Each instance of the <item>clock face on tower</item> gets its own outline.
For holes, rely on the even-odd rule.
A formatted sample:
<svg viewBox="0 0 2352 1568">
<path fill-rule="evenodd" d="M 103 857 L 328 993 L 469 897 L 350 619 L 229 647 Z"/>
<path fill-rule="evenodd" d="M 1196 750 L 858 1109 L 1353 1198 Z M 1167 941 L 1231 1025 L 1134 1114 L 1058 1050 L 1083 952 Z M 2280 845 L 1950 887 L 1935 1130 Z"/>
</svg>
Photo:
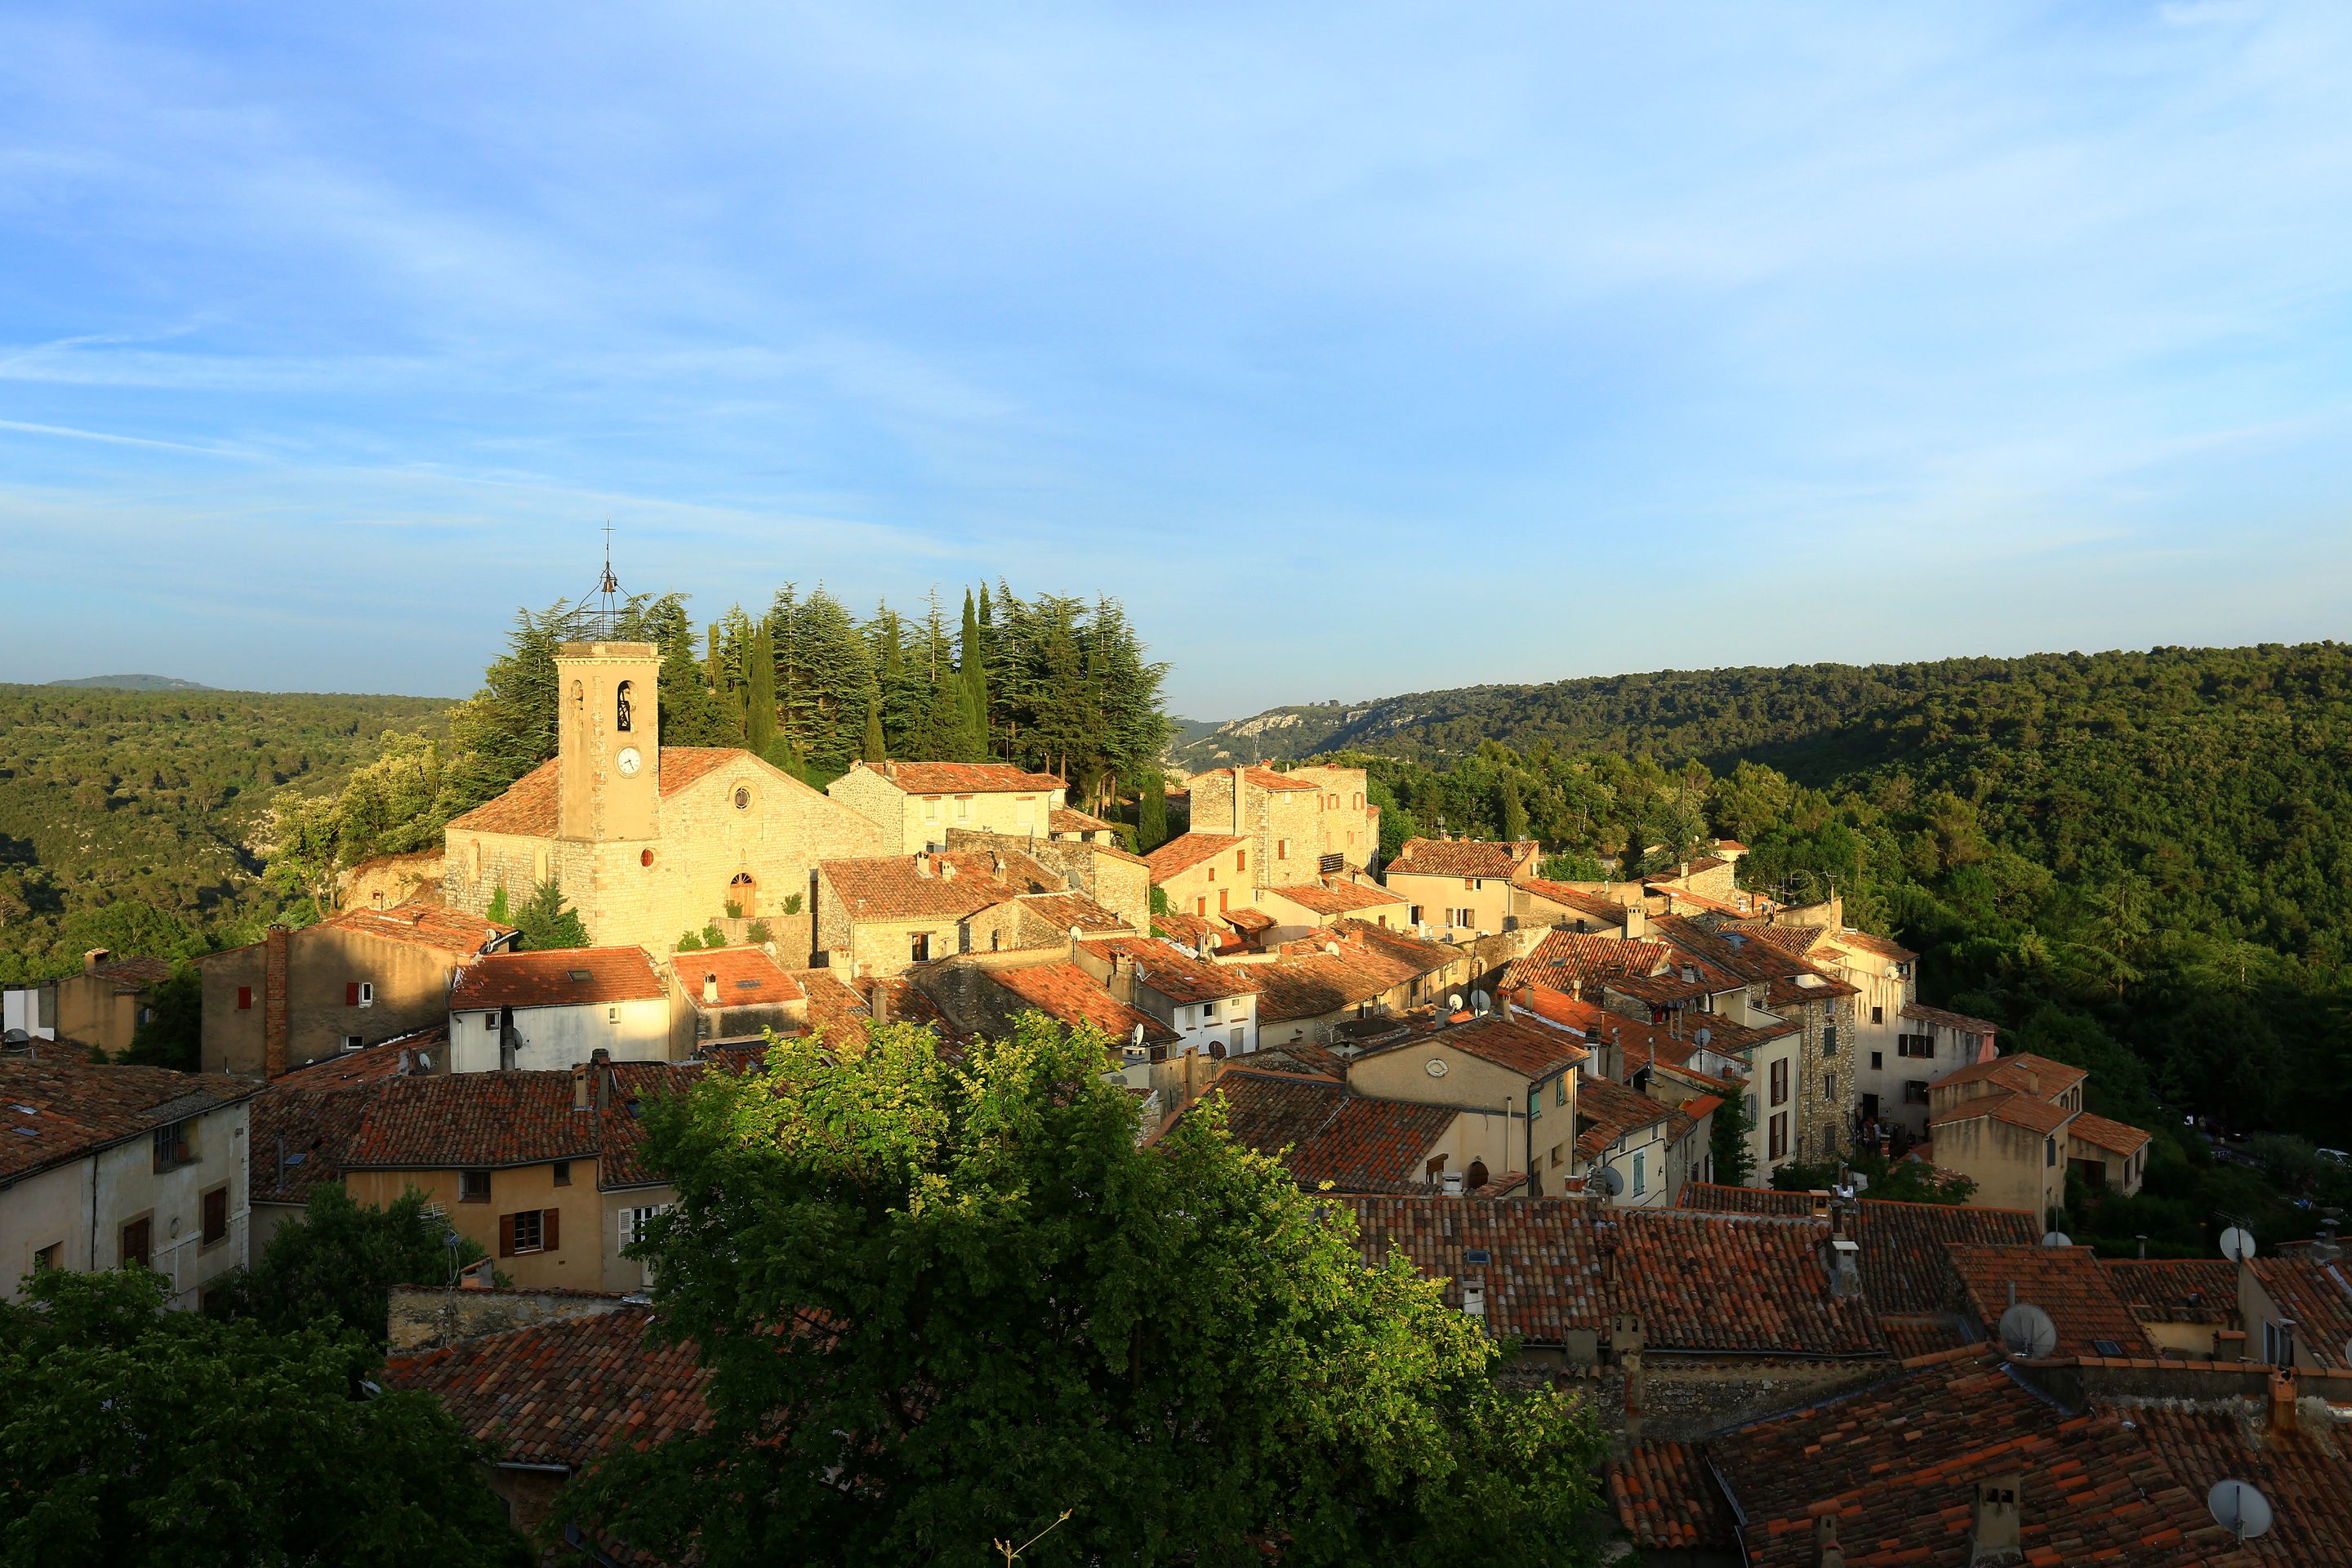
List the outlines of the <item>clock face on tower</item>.
<svg viewBox="0 0 2352 1568">
<path fill-rule="evenodd" d="M 625 747 L 617 753 L 616 765 L 621 774 L 625 777 L 632 777 L 638 772 L 641 762 L 640 754 L 635 747 Z"/>
</svg>

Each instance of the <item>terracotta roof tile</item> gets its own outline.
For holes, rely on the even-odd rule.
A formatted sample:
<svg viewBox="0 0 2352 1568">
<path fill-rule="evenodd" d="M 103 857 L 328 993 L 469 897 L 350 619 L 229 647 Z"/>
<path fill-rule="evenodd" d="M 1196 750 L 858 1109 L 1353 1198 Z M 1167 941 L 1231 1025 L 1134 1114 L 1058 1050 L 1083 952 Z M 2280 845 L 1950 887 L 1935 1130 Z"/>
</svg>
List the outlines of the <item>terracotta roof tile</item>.
<svg viewBox="0 0 2352 1568">
<path fill-rule="evenodd" d="M 2001 1092 L 1962 1100 L 1930 1116 L 1930 1129 L 1959 1121 L 1989 1118 L 2047 1135 L 2055 1133 L 2077 1114 L 2047 1100 L 2022 1092 Z"/>
<path fill-rule="evenodd" d="M 1048 818 L 1048 830 L 1052 833 L 1079 833 L 1108 832 L 1117 835 L 1117 826 L 1108 821 L 1066 806 L 1052 807 Z"/>
<path fill-rule="evenodd" d="M 1652 921 L 1653 930 L 1683 951 L 1693 953 L 1743 981 L 1768 984 L 1768 1005 L 1779 1005 L 1827 1000 L 1857 994 L 1855 988 L 1801 957 L 1770 942 L 1748 939 L 1747 933 L 1735 928 L 1714 932 L 1685 916 L 1660 916 Z"/>
<path fill-rule="evenodd" d="M 2139 1321 L 2200 1324 L 2214 1327 L 2232 1327 L 2238 1320 L 2237 1265 L 2228 1259 L 2101 1259 L 2101 1263 L 2116 1292 Z"/>
<path fill-rule="evenodd" d="M 2089 1247 L 2031 1246 L 2000 1247 L 1955 1246 L 1947 1249 L 1952 1267 L 1961 1280 L 1967 1304 L 1987 1333 L 1992 1333 L 2010 1304 L 2010 1289 L 2014 1286 L 2016 1300 L 2039 1307 L 2048 1313 L 2058 1331 L 2055 1356 L 2149 1356 L 2154 1351 L 2150 1341 Z"/>
<path fill-rule="evenodd" d="M 1369 1001 L 1454 962 L 1458 955 L 1452 949 L 1380 930 L 1360 921 L 1342 921 L 1310 940 L 1286 945 L 1274 962 L 1250 964 L 1238 972 L 1245 973 L 1260 994 L 1260 1024 L 1291 1022 L 1318 1016 Z"/>
<path fill-rule="evenodd" d="M 1906 963 L 1916 961 L 1919 954 L 1888 939 L 1853 928 L 1843 928 L 1831 938 L 1835 944 L 1851 952 L 1865 953 L 1890 963 Z"/>
<path fill-rule="evenodd" d="M 1815 1216 L 1828 1194 L 1692 1182 L 1685 1184 L 1677 1197 L 1676 1207 L 1711 1212 L 1804 1218 Z"/>
<path fill-rule="evenodd" d="M 1129 1041 L 1137 1026 L 1143 1026 L 1143 1043 L 1168 1046 L 1181 1044 L 1181 1037 L 1159 1020 L 1112 997 L 1108 991 L 1084 970 L 1066 961 L 1055 961 L 1017 968 L 986 970 L 989 978 L 1038 1012 L 1070 1026 L 1099 1027 L 1116 1047 Z"/>
<path fill-rule="evenodd" d="M 460 956 L 477 955 L 514 934 L 513 929 L 433 902 L 413 900 L 387 909 L 358 908 L 331 916 L 314 929 L 331 929 L 406 945 L 428 948 Z"/>
<path fill-rule="evenodd" d="M 594 1156 L 599 1141 L 593 1110 L 574 1109 L 573 1075 L 569 1071 L 520 1070 L 398 1078 L 379 1084 L 370 1095 L 342 1160 L 348 1168 L 415 1168 L 499 1167 Z"/>
<path fill-rule="evenodd" d="M 1144 857 L 1153 883 L 1162 882 L 1213 858 L 1223 851 L 1245 847 L 1247 840 L 1234 837 L 1197 832 L 1184 834 L 1162 845 Z"/>
<path fill-rule="evenodd" d="M 1243 969 L 1205 962 L 1167 942 L 1139 937 L 1120 937 L 1086 941 L 1082 945 L 1088 952 L 1132 968 L 1139 982 L 1174 1004 L 1187 1005 L 1255 993 L 1256 988 Z"/>
<path fill-rule="evenodd" d="M 1724 1499 L 1696 1444 L 1674 1442 L 1646 1442 L 1632 1445 L 1623 1456 L 1610 1459 L 1607 1468 L 1608 1489 L 1620 1521 L 1638 1550 L 1645 1552 L 1735 1552 L 1738 1531 Z"/>
<path fill-rule="evenodd" d="M 1614 900 L 1561 883 L 1543 879 L 1523 876 L 1515 879 L 1516 886 L 1556 905 L 1622 926 L 1626 912 L 1625 906 Z"/>
<path fill-rule="evenodd" d="M 1367 884 L 1335 879 L 1328 881 L 1270 888 L 1265 891 L 1320 915 L 1336 916 L 1368 908 L 1402 906 L 1406 901 L 1384 889 Z"/>
<path fill-rule="evenodd" d="M 818 870 L 830 895 L 852 921 L 960 920 L 997 904 L 1031 893 L 1067 892 L 1067 879 L 1015 850 L 956 851 L 820 861 Z"/>
<path fill-rule="evenodd" d="M 1540 848 L 1532 841 L 1444 840 L 1417 837 L 1407 839 L 1384 869 L 1384 876 L 1411 875 L 1508 879 L 1519 874 Z"/>
<path fill-rule="evenodd" d="M 1524 956 L 1512 962 L 1507 968 L 1503 984 L 1507 989 L 1533 983 L 1575 996 L 1604 979 L 1631 974 L 1652 974 L 1669 966 L 1674 951 L 1665 943 L 1580 932 L 1554 927 Z"/>
<path fill-rule="evenodd" d="M 715 979 L 720 1008 L 759 1005 L 777 1005 L 804 1001 L 807 995 L 794 977 L 759 947 L 742 946 L 675 954 L 668 964 L 681 993 L 694 1007 L 702 1007 L 706 979 Z"/>
<path fill-rule="evenodd" d="M 693 1342 L 667 1345 L 647 1336 L 656 1319 L 649 1309 L 625 1306 L 617 1310 L 543 1321 L 527 1328 L 470 1339 L 448 1348 L 387 1358 L 386 1382 L 439 1395 L 472 1439 L 489 1443 L 504 1463 L 583 1467 L 617 1447 L 640 1448 L 708 1426 L 707 1373 L 698 1366 Z"/>
<path fill-rule="evenodd" d="M 193 1074 L 150 1067 L 89 1064 L 45 1044 L 25 1054 L 0 1057 L 0 1182 L 12 1182 L 51 1166 L 78 1159 L 203 1112 L 250 1100 L 262 1091 L 259 1084 L 218 1074 Z"/>
<path fill-rule="evenodd" d="M 1517 987 L 1510 992 L 1511 1001 L 1529 1012 L 1582 1032 L 1588 1040 L 1612 1040 L 1622 1053 L 1622 1071 L 1627 1074 L 1643 1066 L 1665 1066 L 1687 1070 L 1690 1058 L 1702 1047 L 1736 1061 L 1755 1046 L 1790 1036 L 1796 1026 L 1785 1025 L 1769 1028 L 1735 1024 L 1717 1015 L 1683 1018 L 1681 1026 L 1652 1025 L 1538 984 Z M 1708 1036 L 1703 1046 L 1696 1037 L 1702 1028 Z M 1719 1081 L 1707 1074 L 1697 1074 L 1711 1082 Z"/>
<path fill-rule="evenodd" d="M 1612 1143 L 1634 1131 L 1673 1119 L 1674 1108 L 1628 1087 L 1602 1079 L 1588 1077 L 1580 1079 L 1577 1091 L 1577 1112 L 1580 1129 L 1575 1144 L 1580 1157 L 1589 1160 L 1601 1158 Z"/>
<path fill-rule="evenodd" d="M 2069 1136 L 2121 1156 L 2128 1156 L 2150 1142 L 2151 1135 L 2145 1131 L 2084 1110 L 2075 1117 L 2068 1129 Z"/>
<path fill-rule="evenodd" d="M 1291 777 L 1265 766 L 1250 766 L 1240 770 L 1250 784 L 1260 789 L 1282 792 L 1315 791 L 1323 787 L 1315 782 Z"/>
<path fill-rule="evenodd" d="M 520 777 L 500 795 L 451 820 L 447 826 L 474 831 L 544 837 L 554 837 L 558 829 L 558 759 L 549 759 Z M 660 747 L 658 765 L 658 789 L 661 796 L 668 797 L 730 761 L 751 758 L 751 753 L 740 748 Z"/>
<path fill-rule="evenodd" d="M 1430 1148 L 1443 1137 L 1460 1113 L 1452 1108 L 1373 1099 L 1350 1092 L 1338 1081 L 1321 1077 L 1229 1068 L 1208 1091 L 1224 1103 L 1231 1136 L 1245 1146 L 1280 1160 L 1303 1187 L 1318 1188 L 1328 1183 L 1338 1191 L 1361 1193 L 1423 1189 L 1423 1166 Z"/>
<path fill-rule="evenodd" d="M 2124 1407 L 2103 1407 L 2103 1413 L 2134 1426 L 2165 1461 L 2184 1489 L 2201 1500 L 2220 1479 L 2235 1479 L 2257 1488 L 2273 1507 L 2273 1530 L 2246 1544 L 2258 1561 L 2287 1564 L 2352 1563 L 2352 1464 L 2347 1464 L 2340 1438 L 2320 1440 L 2296 1422 L 2266 1421 L 2258 1430 L 2240 1409 L 2222 1406 L 2190 1408 L 2162 1403 L 2135 1403 Z"/>
<path fill-rule="evenodd" d="M 614 946 L 491 953 L 461 970 L 448 999 L 451 1011 L 591 1005 L 666 997 L 667 987 L 648 953 L 637 946 Z"/>
<path fill-rule="evenodd" d="M 2247 1264 L 2276 1305 L 2297 1322 L 2297 1344 L 2326 1369 L 2345 1370 L 2347 1342 L 2352 1342 L 2352 1261 L 2320 1259 L 2306 1256 L 2255 1258 Z"/>
<path fill-rule="evenodd" d="M 1053 774 L 1029 772 L 1008 764 L 927 762 L 888 762 L 877 771 L 903 792 L 914 795 L 979 794 L 1024 794 L 1047 793 L 1066 788 L 1064 779 Z"/>
<path fill-rule="evenodd" d="M 1443 1045 L 1529 1079 L 1542 1079 L 1583 1061 L 1589 1054 L 1582 1043 L 1566 1032 L 1538 1021 L 1487 1014 L 1458 1025 L 1415 1033 L 1397 1040 L 1368 1047 L 1360 1061 L 1400 1051 L 1425 1050 L 1431 1045 Z"/>
<path fill-rule="evenodd" d="M 1914 1003 L 1906 1005 L 1897 1015 L 1903 1018 L 1959 1032 L 1992 1037 L 1998 1034 L 1999 1026 L 1990 1021 Z"/>
<path fill-rule="evenodd" d="M 1858 1261 L 1866 1300 L 1881 1313 L 1920 1314 L 1953 1310 L 1961 1301 L 1960 1281 L 1948 1256 L 1952 1246 L 2028 1247 L 2036 1243 L 2042 1231 L 2037 1216 L 2026 1211 L 1994 1207 L 1882 1201 L 1864 1197 L 1855 1206 L 1850 1228 L 1860 1247 Z"/>
<path fill-rule="evenodd" d="M 1880 1326 L 1894 1356 L 1906 1361 L 1964 1347 L 1975 1342 L 1948 1316 L 1881 1316 Z"/>
<path fill-rule="evenodd" d="M 1025 908 L 1063 933 L 1075 927 L 1087 935 L 1123 932 L 1131 929 L 1126 921 L 1082 892 L 1064 891 L 1025 895 L 1019 900 Z"/>
<path fill-rule="evenodd" d="M 92 977 L 112 983 L 119 994 L 141 994 L 170 978 L 172 964 L 166 961 L 152 957 L 131 956 L 103 963 L 88 972 Z"/>
</svg>

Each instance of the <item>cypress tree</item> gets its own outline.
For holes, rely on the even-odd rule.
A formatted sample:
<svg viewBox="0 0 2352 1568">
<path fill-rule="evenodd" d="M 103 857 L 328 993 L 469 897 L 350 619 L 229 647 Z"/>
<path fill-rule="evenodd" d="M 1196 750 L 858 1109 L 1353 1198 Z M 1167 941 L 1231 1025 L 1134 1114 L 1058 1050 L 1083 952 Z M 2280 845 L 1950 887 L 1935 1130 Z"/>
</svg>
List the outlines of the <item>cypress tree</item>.
<svg viewBox="0 0 2352 1568">
<path fill-rule="evenodd" d="M 877 765 L 886 760 L 887 754 L 884 738 L 881 716 L 881 705 L 878 700 L 868 708 L 863 744 L 863 760 L 868 763 Z"/>
<path fill-rule="evenodd" d="M 1169 839 L 1164 779 L 1157 765 L 1147 765 L 1135 775 L 1134 786 L 1138 793 L 1137 826 L 1137 847 L 1139 852 L 1147 854 L 1166 843 Z"/>
<path fill-rule="evenodd" d="M 748 653 L 744 699 L 746 705 L 745 742 L 753 752 L 765 758 L 777 737 L 774 645 L 771 629 L 763 623 L 751 633 Z"/>
<path fill-rule="evenodd" d="M 1503 775 L 1499 788 L 1499 812 L 1502 837 L 1507 841 L 1520 841 L 1527 838 L 1528 831 L 1528 819 L 1523 805 L 1516 775 L 1507 771 Z"/>
</svg>

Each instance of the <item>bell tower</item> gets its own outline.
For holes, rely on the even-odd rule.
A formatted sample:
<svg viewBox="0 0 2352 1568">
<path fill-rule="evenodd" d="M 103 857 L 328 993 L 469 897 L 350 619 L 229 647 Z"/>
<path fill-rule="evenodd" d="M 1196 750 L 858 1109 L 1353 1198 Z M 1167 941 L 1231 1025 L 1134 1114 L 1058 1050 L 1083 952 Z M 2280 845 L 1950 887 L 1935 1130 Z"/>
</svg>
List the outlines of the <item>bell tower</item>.
<svg viewBox="0 0 2352 1568">
<path fill-rule="evenodd" d="M 656 838 L 658 831 L 659 721 L 658 705 L 659 649 L 650 643 L 618 640 L 617 585 L 611 570 L 608 528 L 607 557 L 596 595 L 584 602 L 573 623 L 579 640 L 561 644 L 555 656 L 561 709 L 559 724 L 557 837 L 594 843 Z"/>
</svg>

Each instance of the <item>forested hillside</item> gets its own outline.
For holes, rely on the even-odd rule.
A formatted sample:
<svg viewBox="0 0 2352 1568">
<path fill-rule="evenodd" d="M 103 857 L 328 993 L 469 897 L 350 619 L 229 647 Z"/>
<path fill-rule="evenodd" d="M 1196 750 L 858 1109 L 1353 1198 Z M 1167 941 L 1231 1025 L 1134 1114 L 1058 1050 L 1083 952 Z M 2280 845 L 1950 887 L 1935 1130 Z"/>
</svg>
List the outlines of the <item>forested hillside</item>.
<svg viewBox="0 0 2352 1568">
<path fill-rule="evenodd" d="M 2352 647 L 2325 645 L 1956 661 L 1917 666 L 1676 674 L 1402 699 L 1421 715 L 1349 755 L 1371 767 L 1389 845 L 1415 831 L 1537 836 L 1577 858 L 1663 869 L 1719 835 L 1751 844 L 1742 879 L 1796 902 L 1842 894 L 1849 920 L 1923 949 L 1927 999 L 1999 1020 L 2011 1041 L 2095 1069 L 2095 1096 L 2116 1113 L 2147 1121 L 2192 1110 L 2254 1127 L 2299 1130 L 2337 1146 L 2352 1112 Z"/>
<path fill-rule="evenodd" d="M 82 950 L 100 945 L 165 957 L 192 952 L 236 934 L 277 901 L 260 884 L 261 865 L 251 847 L 274 802 L 285 790 L 326 787 L 373 753 L 386 731 L 432 731 L 443 724 L 448 703 L 436 699 L 173 691 L 0 685 L 0 976 L 17 981 L 76 968 Z"/>
</svg>

